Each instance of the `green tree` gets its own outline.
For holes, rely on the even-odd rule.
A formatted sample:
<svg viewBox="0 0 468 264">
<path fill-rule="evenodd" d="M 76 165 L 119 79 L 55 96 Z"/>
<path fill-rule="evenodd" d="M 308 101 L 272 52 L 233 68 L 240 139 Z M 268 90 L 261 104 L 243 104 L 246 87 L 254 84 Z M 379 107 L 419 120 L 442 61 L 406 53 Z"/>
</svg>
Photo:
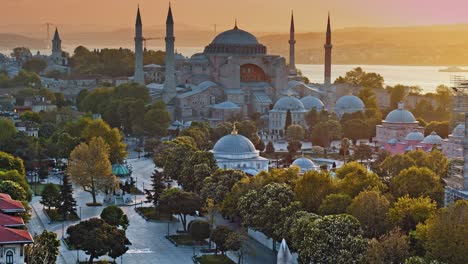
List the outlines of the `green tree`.
<svg viewBox="0 0 468 264">
<path fill-rule="evenodd" d="M 247 177 L 245 173 L 239 170 L 223 169 L 218 169 L 208 177 L 204 179 L 201 191 L 201 195 L 205 200 L 210 198 L 214 200 L 215 203 L 221 203 L 224 199 L 227 194 L 232 188 L 236 183 L 242 179 Z"/>
<path fill-rule="evenodd" d="M 468 252 L 466 249 L 468 242 L 468 217 L 466 217 L 468 210 L 468 202 L 465 200 L 459 200 L 454 204 L 447 208 L 439 209 L 434 215 L 430 216 L 424 224 L 419 224 L 416 231 L 418 235 L 417 235 L 423 242 L 427 257 L 438 260 L 442 262 L 460 264 L 465 263 L 468 258 Z"/>
<path fill-rule="evenodd" d="M 351 203 L 352 202 L 352 198 L 348 195 L 344 194 L 328 194 L 322 202 L 320 206 L 318 211 L 320 215 L 333 215 L 342 214 L 346 212 L 347 208 Z"/>
<path fill-rule="evenodd" d="M 12 155 L 2 151 L 0 151 L 0 170 L 8 171 L 12 170 L 16 170 L 21 176 L 25 177 L 25 170 L 24 166 L 23 161 L 21 158 L 15 157 Z M 1 118 L 0 121 L 1 123 Z M 3 129 L 2 132 L 3 134 Z"/>
<path fill-rule="evenodd" d="M 305 114 L 305 121 L 310 131 L 311 130 L 312 130 L 316 124 L 318 124 L 320 121 L 320 117 L 319 113 L 315 107 Z"/>
<path fill-rule="evenodd" d="M 21 113 L 20 118 L 23 121 L 28 121 L 36 123 L 41 123 L 41 118 L 39 114 L 40 113 L 29 111 L 25 111 L 27 112 Z"/>
<path fill-rule="evenodd" d="M 349 214 L 350 214 L 357 218 L 361 224 L 363 231 L 365 236 L 369 238 L 376 237 L 385 233 L 387 227 L 387 223 L 386 219 L 390 204 L 386 197 L 375 191 L 364 191 L 355 197 L 350 205 L 347 210 Z"/>
<path fill-rule="evenodd" d="M 375 173 L 367 171 L 367 169 L 362 165 L 356 162 L 351 162 L 346 164 L 337 171 L 338 178 L 342 179 L 338 184 L 338 188 L 344 193 L 354 197 L 364 190 L 381 190 L 385 188 L 379 177 Z"/>
<path fill-rule="evenodd" d="M 331 140 L 335 140 L 340 138 L 341 137 L 342 129 L 341 125 L 338 121 L 334 120 L 328 120 L 330 121 L 320 122 L 313 127 L 312 132 L 312 142 L 323 147 L 329 147 L 330 143 Z"/>
<path fill-rule="evenodd" d="M 380 169 L 383 173 L 383 175 L 396 176 L 402 171 L 411 167 L 415 166 L 416 164 L 415 160 L 409 156 L 404 154 L 398 154 L 391 156 L 387 156 L 384 161 L 379 165 Z"/>
<path fill-rule="evenodd" d="M 334 191 L 335 183 L 332 177 L 328 172 L 308 171 L 301 177 L 297 180 L 294 188 L 295 196 L 296 200 L 300 202 L 305 210 L 309 212 L 317 213 L 320 206 L 325 197 Z"/>
<path fill-rule="evenodd" d="M 57 212 L 63 216 L 63 219 L 68 219 L 68 215 L 72 213 L 76 213 L 76 208 L 75 210 L 76 205 L 76 201 L 73 196 L 73 188 L 71 184 L 70 182 L 69 184 L 69 177 L 66 173 L 63 176 L 62 184 L 60 188 L 60 198 L 61 204 L 60 202 Z"/>
<path fill-rule="evenodd" d="M 410 255 L 410 245 L 407 237 L 398 229 L 393 229 L 388 233 L 378 238 L 378 240 L 374 238 L 369 241 L 368 249 L 366 255 L 366 263 L 403 263 Z"/>
<path fill-rule="evenodd" d="M 342 153 L 343 155 L 344 162 L 346 163 L 346 156 L 351 146 L 351 143 L 349 139 L 347 138 L 343 138 L 341 141 L 341 145 L 340 143 Z"/>
<path fill-rule="evenodd" d="M 299 125 L 291 125 L 287 128 L 286 133 L 286 135 L 293 140 L 299 140 L 297 141 L 303 140 L 305 131 L 303 127 Z"/>
<path fill-rule="evenodd" d="M 404 99 L 406 95 L 406 89 L 408 88 L 402 85 L 398 84 L 396 85 L 390 89 L 386 88 L 389 90 L 390 90 L 390 105 L 392 109 L 396 109 L 398 107 L 398 103 Z"/>
<path fill-rule="evenodd" d="M 179 164 L 179 169 L 181 172 L 178 179 L 178 183 L 187 191 L 192 191 L 199 194 L 204 179 L 209 176 L 218 169 L 216 162 L 214 158 L 213 153 L 206 151 L 197 151 L 195 152 L 191 153 L 183 163 L 181 167 Z"/>
<path fill-rule="evenodd" d="M 443 192 L 443 188 L 437 175 L 433 172 L 427 168 L 411 167 L 400 172 L 397 176 L 392 178 L 390 182 L 390 189 L 392 193 L 395 197 L 401 197 L 405 195 L 415 198 L 422 196 L 428 196 L 437 201 L 441 201 L 442 194 Z"/>
<path fill-rule="evenodd" d="M 18 184 L 26 191 L 27 195 L 27 200 L 31 200 L 31 194 L 30 187 L 26 180 L 26 176 L 25 178 L 24 176 L 19 174 L 17 170 L 4 171 L 0 170 L 0 182 L 9 181 L 10 181 L 14 182 Z"/>
<path fill-rule="evenodd" d="M 292 123 L 292 119 L 291 112 L 288 108 L 286 115 L 284 130 L 285 131 L 287 131 L 287 129 Z"/>
<path fill-rule="evenodd" d="M 230 234 L 232 234 L 234 231 L 229 228 L 228 226 L 224 225 L 219 225 L 213 230 L 211 238 L 214 243 L 216 244 L 215 253 L 216 255 L 219 249 L 224 256 L 225 253 L 228 249 L 228 244 L 226 243 Z"/>
<path fill-rule="evenodd" d="M 207 221 L 199 220 L 192 220 L 188 225 L 188 230 L 190 235 L 192 239 L 198 242 L 200 242 L 210 237 L 210 225 Z"/>
<path fill-rule="evenodd" d="M 196 144 L 192 138 L 186 136 L 182 136 L 175 139 L 171 141 L 164 142 L 158 152 L 155 156 L 154 161 L 158 167 L 163 169 L 166 177 L 177 180 L 181 172 L 181 166 L 191 153 L 195 151 L 196 147 Z"/>
<path fill-rule="evenodd" d="M 389 210 L 388 214 L 388 218 L 389 222 L 395 225 L 400 227 L 403 231 L 408 232 L 415 229 L 418 223 L 422 223 L 436 212 L 436 203 L 432 201 L 427 197 L 412 198 L 406 195 L 397 199 L 397 200 Z"/>
<path fill-rule="evenodd" d="M 96 218 L 92 218 L 88 220 L 83 221 L 76 225 L 68 227 L 67 231 L 69 243 L 77 249 L 82 250 L 89 256 L 88 263 L 93 263 L 94 259 L 108 254 L 115 259 L 117 257 L 125 253 L 130 243 L 126 237 L 124 230 L 120 230 L 113 226 L 106 223 L 104 220 Z"/>
<path fill-rule="evenodd" d="M 22 67 L 27 71 L 34 72 L 38 74 L 42 72 L 47 66 L 47 62 L 45 60 L 33 58 L 23 63 Z"/>
<path fill-rule="evenodd" d="M 10 195 L 13 200 L 24 201 L 26 201 L 27 197 L 27 194 L 25 190 L 18 183 L 8 180 L 0 182 L 0 193 L 2 193 Z"/>
<path fill-rule="evenodd" d="M 203 201 L 197 194 L 190 192 L 183 191 L 176 188 L 172 188 L 164 191 L 161 196 L 159 203 L 162 210 L 166 212 L 171 214 L 175 214 L 179 215 L 181 221 L 183 226 L 183 230 L 187 232 L 187 215 L 196 213 L 194 211 L 200 211 L 203 205 Z"/>
<path fill-rule="evenodd" d="M 121 228 L 125 230 L 129 227 L 129 222 L 128 218 L 120 208 L 114 205 L 112 205 L 105 208 L 104 208 L 100 215 L 100 218 L 110 225 L 118 227 L 123 227 Z"/>
<path fill-rule="evenodd" d="M 266 148 L 265 153 L 270 154 L 274 153 L 275 151 L 274 146 L 272 141 L 270 140 L 267 145 Z"/>
<path fill-rule="evenodd" d="M 302 148 L 302 143 L 298 140 L 292 140 L 288 142 L 288 144 L 287 148 L 289 153 L 293 155 Z"/>
<path fill-rule="evenodd" d="M 56 233 L 50 231 L 44 230 L 41 234 L 34 236 L 34 243 L 25 247 L 25 258 L 27 263 L 33 264 L 56 263 L 57 257 L 59 253 L 60 242 L 57 237 Z"/>
<path fill-rule="evenodd" d="M 67 171 L 70 175 L 72 180 L 77 184 L 81 185 L 84 191 L 90 193 L 93 200 L 93 204 L 97 204 L 96 196 L 99 191 L 112 191 L 115 186 L 115 177 L 111 173 L 111 164 L 109 160 L 109 148 L 102 138 L 98 137 L 99 138 L 92 138 L 89 144 L 85 143 L 82 143 L 75 148 L 70 155 Z"/>
<path fill-rule="evenodd" d="M 2 131 L 2 133 L 0 133 L 0 149 L 3 149 L 6 144 L 12 140 L 15 136 L 17 132 L 13 122 L 8 119 L 1 117 L 0 118 L 0 131 Z"/>
<path fill-rule="evenodd" d="M 169 114 L 166 109 L 164 102 L 161 100 L 153 104 L 150 110 L 148 110 L 144 116 L 144 128 L 147 134 L 153 136 L 160 137 L 166 135 L 170 122 L 170 118 Z"/>
<path fill-rule="evenodd" d="M 383 89 L 384 78 L 380 75 L 376 73 L 368 73 L 364 71 L 361 67 L 357 67 L 352 70 L 347 72 L 344 77 L 340 76 L 335 80 L 335 84 L 349 84 L 353 86 L 359 86 L 364 88 Z"/>
<path fill-rule="evenodd" d="M 156 168 L 151 177 L 152 181 L 151 185 L 152 189 L 146 189 L 144 190 L 146 195 L 147 202 L 149 202 L 153 203 L 154 207 L 156 208 L 158 204 L 161 195 L 166 188 L 166 186 L 162 183 L 164 177 L 162 172 L 159 172 Z"/>
<path fill-rule="evenodd" d="M 272 183 L 263 187 L 257 191 L 254 190 L 250 191 L 245 195 L 240 198 L 238 208 L 243 221 L 247 225 L 256 230 L 262 232 L 269 237 L 274 237 L 274 225 L 280 221 L 280 209 L 287 206 L 293 201 L 294 195 L 290 187 L 284 184 Z"/>
<path fill-rule="evenodd" d="M 365 144 L 358 144 L 354 149 L 354 159 L 361 161 L 363 160 L 367 160 L 372 158 L 372 149 L 369 145 Z"/>
<path fill-rule="evenodd" d="M 42 197 L 40 203 L 47 207 L 48 207 L 48 211 L 50 211 L 50 208 L 53 207 L 57 208 L 60 204 L 60 194 L 59 189 L 55 184 L 51 183 L 47 184 L 46 184 L 42 192 Z"/>
</svg>

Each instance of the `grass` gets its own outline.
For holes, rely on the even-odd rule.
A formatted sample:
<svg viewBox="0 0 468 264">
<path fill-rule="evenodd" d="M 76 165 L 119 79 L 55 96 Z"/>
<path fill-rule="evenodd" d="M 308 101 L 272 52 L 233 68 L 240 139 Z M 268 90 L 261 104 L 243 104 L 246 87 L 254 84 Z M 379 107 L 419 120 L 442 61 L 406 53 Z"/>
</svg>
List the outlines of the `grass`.
<svg viewBox="0 0 468 264">
<path fill-rule="evenodd" d="M 196 245 L 194 242 L 194 241 L 190 235 L 188 234 L 182 234 L 178 235 L 173 235 L 169 236 L 177 245 L 192 246 Z"/>
<path fill-rule="evenodd" d="M 143 215 L 149 220 L 156 221 L 163 221 L 167 222 L 172 221 L 177 221 L 178 219 L 173 216 L 166 213 L 160 212 L 161 211 L 155 209 L 155 207 L 137 207 L 136 210 Z"/>
<path fill-rule="evenodd" d="M 52 221 L 64 221 L 63 215 L 58 213 L 57 210 L 58 209 L 51 208 L 50 211 L 48 209 L 44 209 L 44 211 L 49 217 Z M 68 215 L 68 221 L 76 221 L 80 220 L 79 216 L 74 212 Z"/>
<path fill-rule="evenodd" d="M 130 194 L 133 195 L 143 195 L 144 193 L 140 190 L 137 188 L 133 186 L 131 186 L 130 189 Z"/>
<path fill-rule="evenodd" d="M 34 193 L 37 196 L 41 196 L 44 189 L 47 184 L 41 183 L 36 183 L 36 187 L 35 188 L 35 184 L 30 182 L 29 184 L 31 189 Z M 60 188 L 60 185 L 54 184 L 59 188 Z"/>
<path fill-rule="evenodd" d="M 219 254 L 217 255 L 202 255 L 201 257 L 197 257 L 197 260 L 202 264 L 234 264 L 236 263 L 227 257 L 227 256 Z"/>
</svg>

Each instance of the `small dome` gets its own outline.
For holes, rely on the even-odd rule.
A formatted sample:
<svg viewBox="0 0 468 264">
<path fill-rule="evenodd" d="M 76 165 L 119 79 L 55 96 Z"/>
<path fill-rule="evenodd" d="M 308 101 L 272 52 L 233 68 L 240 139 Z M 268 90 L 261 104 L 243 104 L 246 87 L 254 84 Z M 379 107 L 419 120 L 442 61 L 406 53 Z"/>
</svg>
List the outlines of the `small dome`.
<svg viewBox="0 0 468 264">
<path fill-rule="evenodd" d="M 301 173 L 304 173 L 308 171 L 316 169 L 320 167 L 317 165 L 311 160 L 307 158 L 303 157 L 302 157 L 295 160 L 294 161 L 291 165 L 291 166 L 295 166 L 294 165 L 299 167 L 301 171 Z"/>
<path fill-rule="evenodd" d="M 345 95 L 338 99 L 338 100 L 335 107 L 336 108 L 336 112 L 341 115 L 345 113 L 352 113 L 365 110 L 365 106 L 363 102 L 359 97 L 352 95 Z"/>
<path fill-rule="evenodd" d="M 177 60 L 186 60 L 187 58 L 180 53 L 175 53 L 174 55 L 174 59 Z"/>
<path fill-rule="evenodd" d="M 440 145 L 442 142 L 442 138 L 434 132 L 433 132 L 425 138 L 422 143 L 432 145 Z"/>
<path fill-rule="evenodd" d="M 304 111 L 305 109 L 303 103 L 298 99 L 294 97 L 288 96 L 279 99 L 275 104 L 273 108 L 273 110 L 280 111 L 288 111 L 286 110 L 295 111 Z"/>
<path fill-rule="evenodd" d="M 237 134 L 231 134 L 225 136 L 218 140 L 214 146 L 213 151 L 214 154 L 248 154 L 257 152 L 252 142 L 247 138 L 241 135 Z"/>
<path fill-rule="evenodd" d="M 424 134 L 416 130 L 411 131 L 413 132 L 408 133 L 408 134 L 405 138 L 405 140 L 410 141 L 423 141 L 424 139 Z"/>
<path fill-rule="evenodd" d="M 239 108 L 241 107 L 236 104 L 232 102 L 226 101 L 218 104 L 216 104 L 211 107 L 218 109 L 241 109 Z"/>
<path fill-rule="evenodd" d="M 391 139 L 386 142 L 389 144 L 390 144 L 394 145 L 398 143 L 398 140 L 394 138 Z"/>
<path fill-rule="evenodd" d="M 465 125 L 461 123 L 459 124 L 454 128 L 452 132 L 452 136 L 455 137 L 463 138 L 465 133 Z"/>
<path fill-rule="evenodd" d="M 121 164 L 113 164 L 112 167 L 112 174 L 119 177 L 125 177 L 130 175 L 130 172 L 127 167 Z"/>
<path fill-rule="evenodd" d="M 246 31 L 237 28 L 237 25 L 235 28 L 221 33 L 215 37 L 211 44 L 224 45 L 258 45 L 259 43 L 256 37 L 252 34 Z"/>
<path fill-rule="evenodd" d="M 385 121 L 385 122 L 392 123 L 417 123 L 417 122 L 413 114 L 409 111 L 403 108 L 405 107 L 401 101 L 398 105 L 398 109 L 396 109 L 392 111 L 386 116 Z"/>
<path fill-rule="evenodd" d="M 322 111 L 324 108 L 324 104 L 319 98 L 312 96 L 307 96 L 300 99 L 300 100 L 303 104 L 305 109 L 308 110 L 310 110 L 314 108 L 318 111 Z"/>
</svg>

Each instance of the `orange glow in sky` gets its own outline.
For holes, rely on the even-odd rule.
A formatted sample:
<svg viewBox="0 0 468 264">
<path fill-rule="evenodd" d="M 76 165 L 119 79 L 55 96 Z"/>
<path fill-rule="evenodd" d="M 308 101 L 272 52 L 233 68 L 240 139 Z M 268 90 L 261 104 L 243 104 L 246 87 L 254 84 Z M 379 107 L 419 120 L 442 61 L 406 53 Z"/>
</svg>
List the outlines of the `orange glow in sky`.
<svg viewBox="0 0 468 264">
<path fill-rule="evenodd" d="M 182 24 L 189 25 L 199 29 L 211 30 L 214 23 L 218 24 L 220 29 L 232 27 L 236 17 L 241 27 L 255 31 L 283 32 L 288 30 L 290 11 L 294 9 L 297 32 L 318 31 L 324 31 L 327 11 L 331 11 L 334 28 L 361 26 L 393 26 L 468 23 L 468 0 L 462 0 L 314 0 L 173 0 L 172 3 L 175 21 Z M 160 25 L 164 23 L 168 5 L 168 1 L 156 0 L 6 0 L 0 0 L 0 9 L 3 13 L 0 17 L 0 25 L 41 24 L 48 22 L 58 25 L 95 25 L 98 32 L 101 28 L 114 29 L 133 27 L 137 5 L 140 4 L 144 25 Z"/>
</svg>

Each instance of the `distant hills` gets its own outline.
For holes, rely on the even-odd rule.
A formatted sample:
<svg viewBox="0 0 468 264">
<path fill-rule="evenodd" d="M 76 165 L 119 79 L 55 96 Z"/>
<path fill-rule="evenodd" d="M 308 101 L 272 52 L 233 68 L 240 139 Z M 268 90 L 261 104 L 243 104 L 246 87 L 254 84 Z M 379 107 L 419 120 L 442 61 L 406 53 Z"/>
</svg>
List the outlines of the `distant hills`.
<svg viewBox="0 0 468 264">
<path fill-rule="evenodd" d="M 446 25 L 374 28 L 370 27 L 335 29 L 332 34 L 333 48 L 333 64 L 371 64 L 394 65 L 468 65 L 468 25 L 462 24 L 460 25 Z M 80 32 L 75 30 L 68 33 L 66 28 L 60 31 L 64 47 L 71 51 L 76 45 L 83 45 L 91 47 L 133 47 L 133 28 L 95 32 Z M 323 54 L 324 32 L 310 32 L 308 33 L 296 33 L 296 63 L 323 64 Z M 215 35 L 213 31 L 203 30 L 185 25 L 179 25 L 176 29 L 176 47 L 200 47 L 200 50 L 212 40 Z M 27 46 L 33 49 L 45 49 L 45 44 L 38 34 L 28 34 L 29 38 L 18 34 L 0 34 L 0 49 L 10 49 L 16 46 Z M 261 32 L 251 32 L 258 36 L 259 41 L 268 47 L 269 53 L 288 57 L 288 32 L 276 34 Z M 149 26 L 144 29 L 145 38 L 160 38 L 148 41 L 148 46 L 159 47 L 164 47 L 164 25 L 158 26 Z"/>
</svg>

